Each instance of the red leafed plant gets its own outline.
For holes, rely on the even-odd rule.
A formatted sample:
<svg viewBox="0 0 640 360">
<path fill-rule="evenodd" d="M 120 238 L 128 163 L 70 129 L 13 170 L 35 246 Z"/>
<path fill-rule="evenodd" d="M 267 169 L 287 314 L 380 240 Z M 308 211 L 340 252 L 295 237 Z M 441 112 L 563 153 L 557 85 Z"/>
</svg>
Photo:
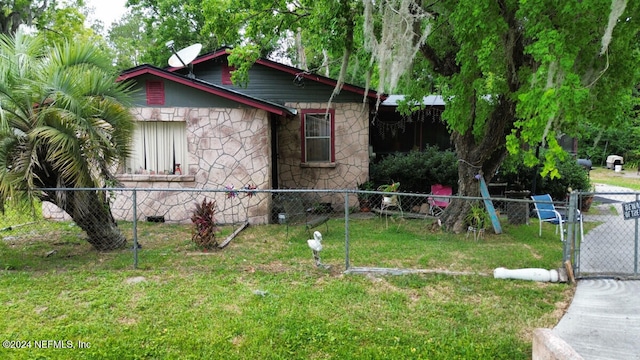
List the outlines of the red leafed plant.
<svg viewBox="0 0 640 360">
<path fill-rule="evenodd" d="M 214 200 L 208 202 L 206 198 L 202 202 L 202 204 L 196 203 L 195 208 L 191 216 L 191 220 L 194 226 L 192 232 L 192 240 L 201 250 L 208 250 L 215 249 L 219 246 L 216 237 L 217 228 L 214 216 L 216 204 Z"/>
</svg>

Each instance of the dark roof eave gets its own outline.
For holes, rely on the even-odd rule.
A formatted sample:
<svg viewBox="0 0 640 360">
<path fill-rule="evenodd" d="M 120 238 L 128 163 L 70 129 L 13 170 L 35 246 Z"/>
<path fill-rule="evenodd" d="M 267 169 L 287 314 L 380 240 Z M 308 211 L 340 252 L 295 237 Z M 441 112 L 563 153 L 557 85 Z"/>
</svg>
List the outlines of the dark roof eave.
<svg viewBox="0 0 640 360">
<path fill-rule="evenodd" d="M 333 79 L 319 75 L 310 73 L 297 68 L 266 59 L 260 58 L 255 62 L 261 65 L 277 70 L 308 79 L 317 82 L 334 87 L 336 86 L 337 81 Z M 378 100 L 378 93 L 373 90 L 366 90 L 363 88 L 349 84 L 344 84 L 342 89 L 365 96 L 371 100 Z M 201 56 L 197 58 L 192 62 L 194 65 L 208 61 L 219 57 L 228 55 L 228 51 L 231 48 L 223 48 Z M 383 101 L 387 98 L 388 94 L 380 94 L 381 101 Z M 172 72 L 182 68 L 171 68 L 166 69 Z"/>
<path fill-rule="evenodd" d="M 327 85 L 335 87 L 337 85 L 337 81 L 333 79 L 319 75 L 306 72 L 296 68 L 269 60 L 263 59 L 258 59 L 256 63 L 297 76 L 301 76 L 304 78 Z M 366 90 L 363 88 L 353 85 L 345 83 L 342 88 L 344 90 L 365 96 L 371 100 L 377 100 L 378 96 L 377 92 L 373 90 Z M 386 94 L 380 94 L 381 100 L 385 100 L 387 96 Z"/>
<path fill-rule="evenodd" d="M 123 73 L 117 78 L 117 82 L 129 80 L 142 75 L 149 74 L 156 76 L 202 91 L 228 99 L 245 105 L 264 110 L 277 115 L 284 116 L 297 115 L 297 110 L 265 100 L 243 94 L 239 92 L 228 89 L 196 79 L 192 79 L 149 65 L 141 65 Z"/>
</svg>

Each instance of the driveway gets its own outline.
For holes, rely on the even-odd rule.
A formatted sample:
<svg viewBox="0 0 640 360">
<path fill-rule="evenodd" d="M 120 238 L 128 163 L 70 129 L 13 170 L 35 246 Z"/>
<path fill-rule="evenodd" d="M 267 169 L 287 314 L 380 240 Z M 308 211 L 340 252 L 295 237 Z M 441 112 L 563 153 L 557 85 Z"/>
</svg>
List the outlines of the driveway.
<svg viewBox="0 0 640 360">
<path fill-rule="evenodd" d="M 640 360 L 640 281 L 625 281 L 609 279 L 579 280 L 573 300 L 567 312 L 552 331 L 566 342 L 579 354 L 585 359 Z"/>
<path fill-rule="evenodd" d="M 640 280 L 598 279 L 581 279 L 577 285 L 575 295 L 567 312 L 552 331 L 566 342 L 585 359 L 640 360 Z M 617 214 L 607 215 L 585 215 L 585 221 L 597 221 L 602 223 L 587 233 L 580 247 L 580 273 L 597 273 L 602 271 L 628 273 L 634 271 L 635 220 L 624 220 L 621 211 L 621 203 L 637 200 L 635 194 L 623 194 L 633 190 L 603 185 L 596 185 L 597 201 L 617 208 Z"/>
</svg>

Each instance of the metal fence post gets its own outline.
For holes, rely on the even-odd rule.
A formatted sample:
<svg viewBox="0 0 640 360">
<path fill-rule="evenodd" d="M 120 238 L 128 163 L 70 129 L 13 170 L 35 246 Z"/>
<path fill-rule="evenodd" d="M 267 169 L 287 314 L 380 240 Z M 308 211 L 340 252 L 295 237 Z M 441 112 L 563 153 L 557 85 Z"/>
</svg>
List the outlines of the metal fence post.
<svg viewBox="0 0 640 360">
<path fill-rule="evenodd" d="M 344 212 L 345 214 L 345 270 L 349 270 L 350 266 L 349 253 L 349 192 L 345 192 Z"/>
<path fill-rule="evenodd" d="M 133 243 L 134 265 L 134 269 L 137 269 L 138 261 L 138 253 L 137 230 L 137 193 L 136 189 L 133 189 L 132 199 L 133 205 Z"/>
<path fill-rule="evenodd" d="M 637 218 L 633 221 L 635 221 L 634 248 L 633 246 L 634 251 L 633 258 L 633 275 L 638 275 L 638 218 Z M 636 192 L 636 204 L 638 201 L 638 195 Z"/>
<path fill-rule="evenodd" d="M 574 235 L 578 233 L 575 228 L 577 219 L 578 192 L 574 191 L 569 194 L 569 205 L 567 217 L 567 237 L 565 242 L 563 245 L 563 263 L 569 260 L 573 262 L 571 258 L 572 248 L 575 245 L 577 236 Z"/>
</svg>

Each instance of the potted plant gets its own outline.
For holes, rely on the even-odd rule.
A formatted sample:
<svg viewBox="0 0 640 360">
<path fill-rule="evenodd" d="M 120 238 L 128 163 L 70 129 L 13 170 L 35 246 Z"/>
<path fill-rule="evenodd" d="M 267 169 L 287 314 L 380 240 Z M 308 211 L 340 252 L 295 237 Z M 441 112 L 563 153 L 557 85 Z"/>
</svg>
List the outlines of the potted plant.
<svg viewBox="0 0 640 360">
<path fill-rule="evenodd" d="M 478 230 L 484 230 L 490 221 L 489 215 L 483 206 L 479 202 L 475 202 L 471 205 L 470 209 L 465 218 L 467 225 L 472 227 Z"/>
<path fill-rule="evenodd" d="M 379 191 L 386 192 L 397 192 L 400 185 L 400 182 L 393 182 L 393 180 L 391 184 L 384 184 L 379 186 L 377 190 Z"/>
<path fill-rule="evenodd" d="M 373 194 L 367 193 L 358 192 L 357 194 L 361 212 L 369 212 L 371 209 L 371 198 Z M 357 189 L 363 191 L 374 191 L 374 184 L 370 180 L 365 182 L 357 185 Z"/>
<path fill-rule="evenodd" d="M 580 211 L 583 213 L 589 212 L 590 209 L 593 202 L 595 190 L 595 187 L 591 184 L 588 189 L 584 190 L 586 194 L 580 195 L 579 199 L 579 203 Z"/>
<path fill-rule="evenodd" d="M 468 213 L 465 217 L 465 221 L 468 226 L 467 237 L 469 232 L 473 232 L 475 241 L 482 237 L 487 226 L 491 220 L 485 208 L 479 202 L 474 202 L 471 206 Z"/>
<path fill-rule="evenodd" d="M 393 193 L 398 191 L 401 182 L 393 182 L 393 180 L 391 184 L 386 184 L 379 186 L 377 190 L 387 193 Z M 398 201 L 397 199 L 397 195 L 385 194 L 383 196 L 383 207 L 393 206 L 397 206 Z"/>
</svg>

